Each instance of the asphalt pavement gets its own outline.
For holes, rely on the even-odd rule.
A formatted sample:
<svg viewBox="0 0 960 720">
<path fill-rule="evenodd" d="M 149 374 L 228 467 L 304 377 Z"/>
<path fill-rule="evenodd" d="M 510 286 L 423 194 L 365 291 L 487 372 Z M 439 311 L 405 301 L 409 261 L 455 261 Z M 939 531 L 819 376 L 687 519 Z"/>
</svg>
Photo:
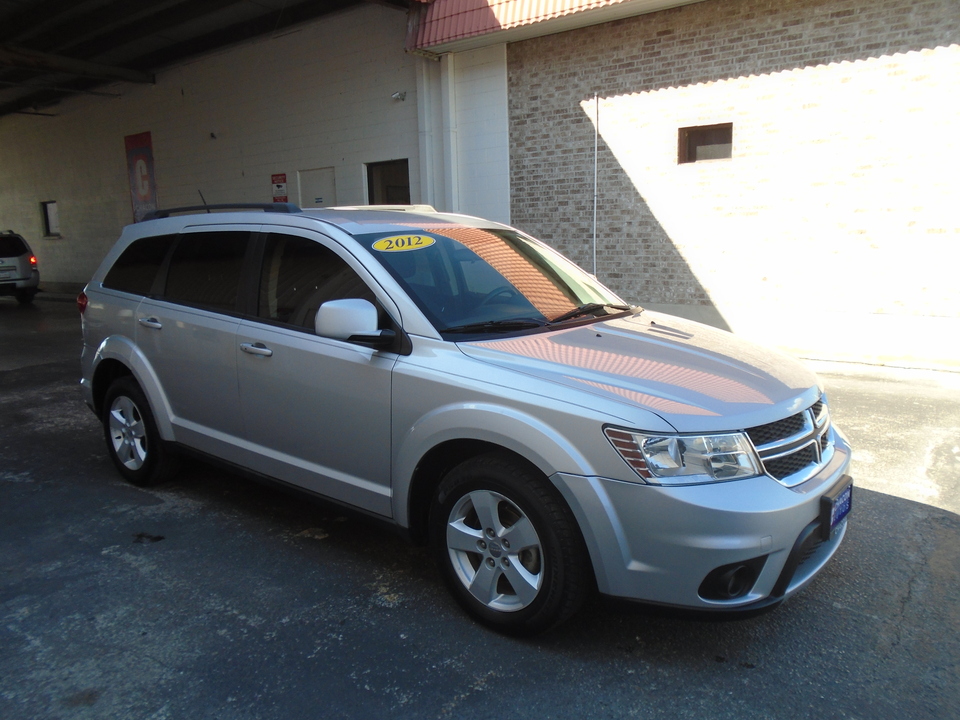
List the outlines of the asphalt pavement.
<svg viewBox="0 0 960 720">
<path fill-rule="evenodd" d="M 960 374 L 817 364 L 828 391 L 834 421 L 854 443 L 855 500 L 847 538 L 835 558 L 808 588 L 770 613 L 721 622 L 595 599 L 575 619 L 550 634 L 519 642 L 471 623 L 449 597 L 425 550 L 405 544 L 387 527 L 196 462 L 174 482 L 156 489 L 140 490 L 123 482 L 107 458 L 99 423 L 79 397 L 79 319 L 74 304 L 40 296 L 31 308 L 0 297 L 0 718 L 246 719 L 375 718 L 786 718 L 955 719 L 960 712 Z"/>
</svg>

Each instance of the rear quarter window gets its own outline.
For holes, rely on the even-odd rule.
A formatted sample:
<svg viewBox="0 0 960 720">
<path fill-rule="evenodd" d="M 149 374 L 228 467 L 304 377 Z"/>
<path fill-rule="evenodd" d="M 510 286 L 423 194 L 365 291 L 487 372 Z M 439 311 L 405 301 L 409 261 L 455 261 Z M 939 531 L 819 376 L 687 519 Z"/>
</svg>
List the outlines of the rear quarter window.
<svg viewBox="0 0 960 720">
<path fill-rule="evenodd" d="M 130 293 L 145 295 L 151 294 L 158 273 L 164 259 L 176 235 L 166 235 L 140 239 L 131 244 L 118 258 L 107 274 L 102 283 L 104 287 Z"/>
</svg>

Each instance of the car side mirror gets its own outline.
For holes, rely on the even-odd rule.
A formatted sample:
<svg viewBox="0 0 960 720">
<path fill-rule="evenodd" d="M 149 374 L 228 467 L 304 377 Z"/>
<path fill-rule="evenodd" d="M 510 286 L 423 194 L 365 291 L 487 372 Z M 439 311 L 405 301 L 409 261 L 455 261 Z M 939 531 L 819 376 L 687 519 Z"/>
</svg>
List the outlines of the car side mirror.
<svg viewBox="0 0 960 720">
<path fill-rule="evenodd" d="M 315 317 L 315 331 L 320 336 L 343 340 L 375 348 L 387 347 L 395 341 L 396 333 L 392 330 L 378 330 L 378 315 L 376 307 L 367 300 L 356 298 L 327 301 L 320 306 Z"/>
</svg>

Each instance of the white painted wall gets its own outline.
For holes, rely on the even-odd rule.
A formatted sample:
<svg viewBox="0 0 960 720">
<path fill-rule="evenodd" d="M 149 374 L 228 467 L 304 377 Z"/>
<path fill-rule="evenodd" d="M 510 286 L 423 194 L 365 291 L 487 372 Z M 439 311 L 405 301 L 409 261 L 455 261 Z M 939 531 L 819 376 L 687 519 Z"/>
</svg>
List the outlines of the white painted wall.
<svg viewBox="0 0 960 720">
<path fill-rule="evenodd" d="M 366 203 L 365 163 L 409 158 L 412 202 L 421 202 L 417 107 L 417 58 L 403 53 L 406 14 L 372 3 L 299 27 L 276 37 L 261 38 L 158 73 L 155 86 L 117 85 L 107 89 L 124 95 L 120 100 L 86 97 L 70 99 L 54 109 L 58 117 L 10 116 L 0 118 L 0 226 L 22 232 L 38 254 L 42 283 L 82 283 L 88 279 L 125 224 L 132 221 L 123 136 L 151 131 L 160 207 L 200 204 L 200 190 L 208 203 L 271 201 L 271 174 L 286 173 L 290 201 L 299 199 L 298 171 L 334 167 L 338 204 Z M 58 201 L 63 238 L 44 239 L 40 202 Z M 404 101 L 391 98 L 394 92 L 406 93 Z"/>
<path fill-rule="evenodd" d="M 421 182 L 425 189 L 424 200 L 441 210 L 466 213 L 505 223 L 510 223 L 508 102 L 506 45 L 499 45 L 467 52 L 445 55 L 438 61 L 422 59 L 418 76 L 418 97 L 420 101 Z"/>
<path fill-rule="evenodd" d="M 459 170 L 459 191 L 461 211 L 467 213 L 506 223 L 510 222 L 508 102 L 506 45 L 500 45 L 458 54 L 456 63 Z"/>
</svg>

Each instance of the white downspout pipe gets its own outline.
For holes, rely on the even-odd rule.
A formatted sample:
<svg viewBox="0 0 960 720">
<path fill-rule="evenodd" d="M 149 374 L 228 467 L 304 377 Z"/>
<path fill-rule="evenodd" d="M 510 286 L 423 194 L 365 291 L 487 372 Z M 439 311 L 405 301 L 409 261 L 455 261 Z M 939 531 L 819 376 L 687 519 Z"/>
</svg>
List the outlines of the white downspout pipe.
<svg viewBox="0 0 960 720">
<path fill-rule="evenodd" d="M 444 54 L 441 59 L 441 102 L 443 149 L 444 210 L 451 212 L 460 212 L 459 183 L 459 154 L 456 91 L 456 79 L 455 54 Z"/>
</svg>

